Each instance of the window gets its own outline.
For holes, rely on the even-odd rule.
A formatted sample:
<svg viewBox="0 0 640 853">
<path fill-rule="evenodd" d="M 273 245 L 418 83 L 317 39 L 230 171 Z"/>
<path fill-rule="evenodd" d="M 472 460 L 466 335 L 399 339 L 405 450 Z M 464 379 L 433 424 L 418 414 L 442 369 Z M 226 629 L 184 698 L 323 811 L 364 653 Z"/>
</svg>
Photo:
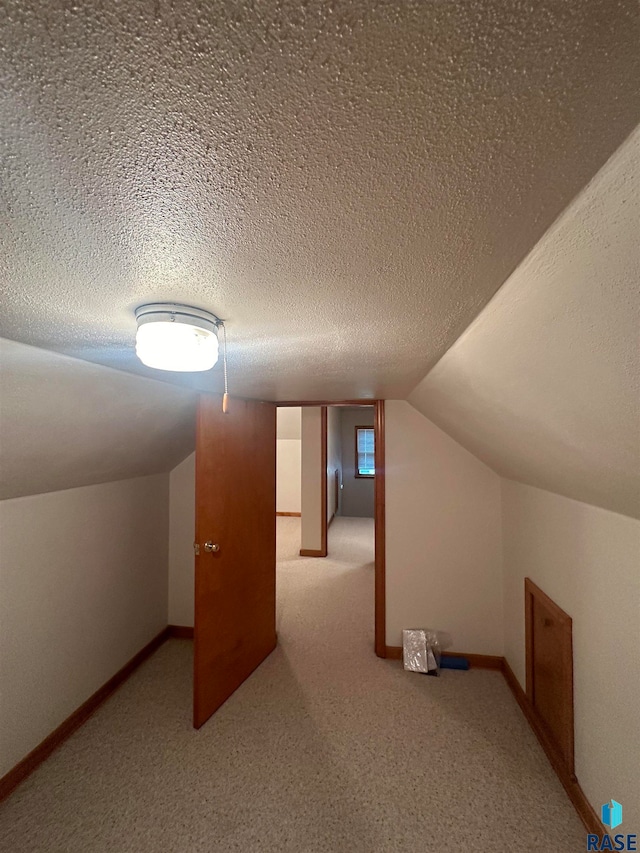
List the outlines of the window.
<svg viewBox="0 0 640 853">
<path fill-rule="evenodd" d="M 355 430 L 356 444 L 356 464 L 355 477 L 374 477 L 375 473 L 374 448 L 375 447 L 374 432 L 374 427 L 369 427 L 357 426 Z"/>
</svg>

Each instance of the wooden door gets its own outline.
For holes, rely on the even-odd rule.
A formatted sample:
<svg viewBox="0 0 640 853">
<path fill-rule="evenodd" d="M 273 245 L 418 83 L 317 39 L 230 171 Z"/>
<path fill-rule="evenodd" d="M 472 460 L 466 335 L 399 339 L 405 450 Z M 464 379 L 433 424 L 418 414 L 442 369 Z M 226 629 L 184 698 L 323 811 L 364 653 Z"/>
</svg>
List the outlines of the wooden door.
<svg viewBox="0 0 640 853">
<path fill-rule="evenodd" d="M 219 708 L 273 650 L 276 644 L 275 613 L 276 515 L 275 490 L 276 415 L 274 404 L 230 399 L 228 412 L 224 415 L 220 398 L 202 395 L 199 402 L 196 438 L 196 530 L 194 664 L 194 725 L 197 729 Z"/>
</svg>

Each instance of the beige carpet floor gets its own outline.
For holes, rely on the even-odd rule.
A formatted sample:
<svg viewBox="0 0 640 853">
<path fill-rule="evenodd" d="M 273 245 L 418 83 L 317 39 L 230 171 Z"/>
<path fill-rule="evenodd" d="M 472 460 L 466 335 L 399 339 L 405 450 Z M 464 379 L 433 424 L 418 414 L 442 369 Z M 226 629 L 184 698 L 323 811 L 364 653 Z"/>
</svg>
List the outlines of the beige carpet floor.
<svg viewBox="0 0 640 853">
<path fill-rule="evenodd" d="M 440 679 L 404 672 L 400 663 L 380 660 L 373 655 L 373 530 L 371 520 L 337 518 L 330 530 L 330 557 L 325 560 L 298 558 L 299 519 L 279 519 L 278 620 L 280 646 L 200 731 L 191 729 L 191 642 L 168 641 L 93 717 L 0 807 L 0 848 L 3 852 L 54 851 L 61 853 L 180 853 L 222 851 L 321 853 L 461 853 L 467 851 L 558 853 L 585 850 L 586 833 L 498 672 L 444 672 Z"/>
</svg>

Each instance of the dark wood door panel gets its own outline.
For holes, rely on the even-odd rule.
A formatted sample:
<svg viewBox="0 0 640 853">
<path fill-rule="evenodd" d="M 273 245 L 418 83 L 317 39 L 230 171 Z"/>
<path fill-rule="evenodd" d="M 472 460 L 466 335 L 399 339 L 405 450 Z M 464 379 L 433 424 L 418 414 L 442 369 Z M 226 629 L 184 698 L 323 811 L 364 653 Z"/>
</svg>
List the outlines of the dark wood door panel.
<svg viewBox="0 0 640 853">
<path fill-rule="evenodd" d="M 196 447 L 196 540 L 199 545 L 195 575 L 194 680 L 194 726 L 200 727 L 242 683 L 275 647 L 275 564 L 276 560 L 275 495 L 275 468 L 276 426 L 274 405 L 255 401 L 231 400 L 227 414 L 223 414 L 218 398 L 203 395 L 199 404 Z M 212 541 L 220 550 L 207 553 L 203 543 Z"/>
<path fill-rule="evenodd" d="M 527 577 L 525 584 L 526 660 L 527 672 L 527 694 L 533 710 L 546 737 L 557 758 L 572 776 L 574 771 L 573 663 L 572 648 L 572 619 Z"/>
</svg>

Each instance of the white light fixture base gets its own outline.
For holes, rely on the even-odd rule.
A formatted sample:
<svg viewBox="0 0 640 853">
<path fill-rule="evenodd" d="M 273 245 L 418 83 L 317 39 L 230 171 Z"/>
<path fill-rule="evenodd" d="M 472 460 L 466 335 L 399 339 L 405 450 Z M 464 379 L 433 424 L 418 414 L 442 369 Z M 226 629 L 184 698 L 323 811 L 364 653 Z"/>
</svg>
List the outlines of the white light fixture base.
<svg viewBox="0 0 640 853">
<path fill-rule="evenodd" d="M 218 360 L 218 326 L 221 321 L 211 312 L 185 305 L 173 303 L 153 303 L 140 306 L 134 311 L 138 326 L 136 337 L 136 353 L 144 365 L 155 369 L 182 372 L 192 372 L 210 370 Z"/>
</svg>

